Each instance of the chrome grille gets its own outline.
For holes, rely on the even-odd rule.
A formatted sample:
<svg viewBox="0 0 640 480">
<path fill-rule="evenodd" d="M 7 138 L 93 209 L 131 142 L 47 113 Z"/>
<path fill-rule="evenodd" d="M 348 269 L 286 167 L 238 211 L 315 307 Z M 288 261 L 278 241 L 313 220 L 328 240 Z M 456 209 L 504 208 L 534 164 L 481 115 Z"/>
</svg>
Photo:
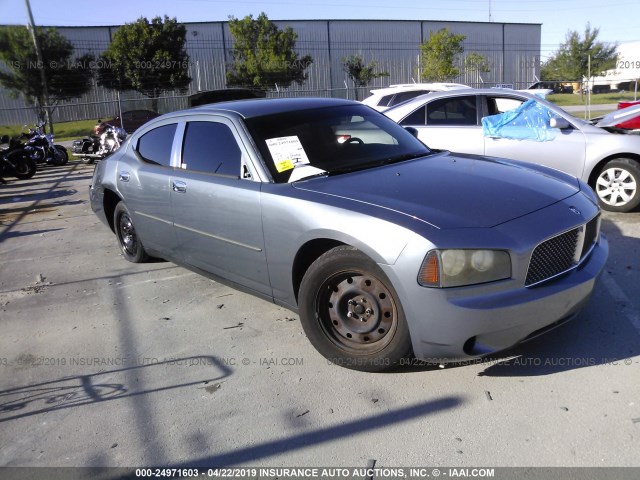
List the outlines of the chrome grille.
<svg viewBox="0 0 640 480">
<path fill-rule="evenodd" d="M 591 248 L 597 241 L 599 233 L 600 215 L 598 215 L 595 217 L 586 224 L 584 245 L 583 246 L 580 257 L 581 258 L 588 253 Z"/>
<path fill-rule="evenodd" d="M 596 216 L 586 224 L 556 236 L 543 242 L 535 248 L 532 254 L 524 286 L 531 286 L 554 277 L 575 267 L 589 253 L 599 234 L 599 216 Z"/>
</svg>

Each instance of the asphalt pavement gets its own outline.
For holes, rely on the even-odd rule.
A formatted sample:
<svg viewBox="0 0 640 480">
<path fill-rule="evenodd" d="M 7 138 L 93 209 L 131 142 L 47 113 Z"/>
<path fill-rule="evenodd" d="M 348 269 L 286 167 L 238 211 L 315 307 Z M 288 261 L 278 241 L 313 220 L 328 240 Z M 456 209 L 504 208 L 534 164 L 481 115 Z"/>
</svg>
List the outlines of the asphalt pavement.
<svg viewBox="0 0 640 480">
<path fill-rule="evenodd" d="M 309 345 L 296 314 L 162 261 L 139 265 L 128 263 L 121 256 L 114 236 L 91 212 L 87 193 L 94 167 L 72 161 L 66 166 L 41 169 L 33 179 L 0 186 L 0 466 L 333 466 L 455 466 L 640 466 L 640 295 L 640 213 L 604 215 L 603 227 L 611 244 L 610 260 L 587 308 L 574 322 L 490 360 L 452 367 L 410 365 L 386 374 L 360 373 L 329 364 Z"/>
</svg>

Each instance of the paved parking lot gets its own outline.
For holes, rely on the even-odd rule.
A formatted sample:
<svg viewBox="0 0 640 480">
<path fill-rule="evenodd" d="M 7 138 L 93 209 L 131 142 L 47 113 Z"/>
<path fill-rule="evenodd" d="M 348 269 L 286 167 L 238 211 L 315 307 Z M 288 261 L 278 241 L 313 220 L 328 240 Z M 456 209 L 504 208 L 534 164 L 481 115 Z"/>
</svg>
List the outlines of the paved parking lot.
<svg viewBox="0 0 640 480">
<path fill-rule="evenodd" d="M 603 227 L 612 245 L 608 266 L 587 309 L 576 321 L 490 361 L 446 368 L 409 366 L 387 374 L 360 373 L 328 364 L 308 343 L 295 313 L 223 286 L 167 262 L 134 265 L 122 259 L 114 237 L 91 212 L 87 196 L 93 168 L 72 161 L 65 167 L 45 168 L 30 180 L 0 185 L 0 466 L 324 466 L 365 466 L 373 459 L 380 466 L 640 466 L 640 213 L 604 215 Z"/>
</svg>

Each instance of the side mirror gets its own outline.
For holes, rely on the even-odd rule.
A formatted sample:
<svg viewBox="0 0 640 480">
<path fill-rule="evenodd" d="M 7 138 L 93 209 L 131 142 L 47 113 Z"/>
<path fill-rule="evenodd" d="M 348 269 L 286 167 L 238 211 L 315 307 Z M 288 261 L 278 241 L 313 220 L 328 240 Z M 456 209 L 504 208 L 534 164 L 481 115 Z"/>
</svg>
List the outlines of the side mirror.
<svg viewBox="0 0 640 480">
<path fill-rule="evenodd" d="M 570 126 L 569 122 L 565 119 L 561 117 L 554 117 L 550 119 L 550 128 L 566 129 L 570 128 Z"/>
<path fill-rule="evenodd" d="M 406 131 L 407 131 L 413 136 L 416 138 L 418 138 L 418 133 L 419 133 L 417 129 L 413 127 L 404 127 Z"/>
</svg>

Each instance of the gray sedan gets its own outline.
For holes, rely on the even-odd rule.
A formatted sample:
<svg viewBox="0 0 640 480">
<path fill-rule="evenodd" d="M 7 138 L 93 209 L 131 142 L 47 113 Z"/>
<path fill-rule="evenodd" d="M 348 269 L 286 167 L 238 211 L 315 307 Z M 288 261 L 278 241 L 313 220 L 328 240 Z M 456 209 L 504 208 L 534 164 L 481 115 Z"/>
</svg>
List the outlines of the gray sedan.
<svg viewBox="0 0 640 480">
<path fill-rule="evenodd" d="M 557 106 L 539 97 L 527 93 L 504 89 L 467 89 L 448 92 L 439 92 L 420 96 L 385 111 L 385 115 L 404 126 L 414 127 L 418 132 L 418 138 L 431 148 L 448 150 L 456 152 L 501 157 L 539 164 L 564 171 L 585 181 L 596 191 L 602 208 L 612 211 L 625 212 L 632 210 L 640 204 L 640 136 L 605 126 L 594 126 L 567 113 Z M 542 141 L 493 135 L 487 135 L 482 123 L 484 117 L 503 114 L 520 106 L 530 100 L 534 100 L 539 108 L 537 112 L 546 111 L 547 125 L 555 135 L 547 137 Z M 529 120 L 531 125 L 542 119 L 531 116 Z"/>
<path fill-rule="evenodd" d="M 526 168 L 522 164 L 475 156 L 434 153 L 403 128 L 381 114 L 355 102 L 326 99 L 284 99 L 229 102 L 164 115 L 139 128 L 114 155 L 97 165 L 90 190 L 92 209 L 115 234 L 125 259 L 139 263 L 151 256 L 160 257 L 298 312 L 309 341 L 330 361 L 354 369 L 377 372 L 401 363 L 410 355 L 436 363 L 476 358 L 511 347 L 573 318 L 587 302 L 608 255 L 608 243 L 600 233 L 599 206 L 592 189 L 576 178 L 544 167 Z M 367 141 L 356 135 L 366 130 Z"/>
</svg>

